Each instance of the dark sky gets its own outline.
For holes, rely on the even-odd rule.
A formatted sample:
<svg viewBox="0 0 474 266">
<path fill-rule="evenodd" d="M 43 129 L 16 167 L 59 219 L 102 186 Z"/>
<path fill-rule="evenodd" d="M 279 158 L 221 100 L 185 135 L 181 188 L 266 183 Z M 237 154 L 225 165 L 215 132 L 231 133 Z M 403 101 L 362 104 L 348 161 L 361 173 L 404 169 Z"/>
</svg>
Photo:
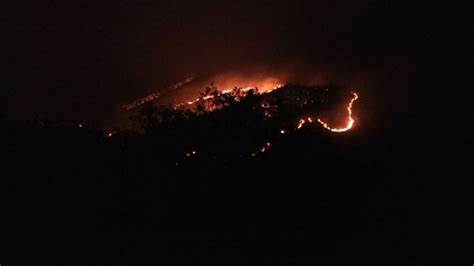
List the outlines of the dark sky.
<svg viewBox="0 0 474 266">
<path fill-rule="evenodd" d="M 441 6 L 385 1 L 154 1 L 49 1 L 11 2 L 4 11 L 2 22 L 6 27 L 3 40 L 2 58 L 6 68 L 3 86 L 7 96 L 6 117 L 16 119 L 32 119 L 35 115 L 54 120 L 78 120 L 98 124 L 106 123 L 121 105 L 191 74 L 201 75 L 245 68 L 254 65 L 276 68 L 291 64 L 332 73 L 333 83 L 344 83 L 351 77 L 365 86 L 367 99 L 374 102 L 384 99 L 389 107 L 395 100 L 401 100 L 412 92 L 403 85 L 434 57 L 447 41 L 456 24 L 451 21 L 455 16 Z"/>
</svg>

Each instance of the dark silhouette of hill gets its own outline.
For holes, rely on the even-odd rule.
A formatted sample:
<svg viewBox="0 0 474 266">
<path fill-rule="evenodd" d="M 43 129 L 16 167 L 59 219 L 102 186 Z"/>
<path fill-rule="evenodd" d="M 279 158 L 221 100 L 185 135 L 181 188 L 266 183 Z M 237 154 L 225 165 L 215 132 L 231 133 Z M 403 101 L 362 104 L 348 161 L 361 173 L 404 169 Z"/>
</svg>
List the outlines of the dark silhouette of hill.
<svg viewBox="0 0 474 266">
<path fill-rule="evenodd" d="M 378 265 L 429 265 L 434 261 L 448 265 L 457 263 L 456 248 L 434 257 L 439 241 L 449 242 L 457 239 L 448 232 L 438 230 L 439 224 L 456 227 L 449 215 L 459 206 L 442 207 L 457 197 L 446 190 L 448 200 L 439 200 L 439 181 L 433 177 L 440 172 L 428 166 L 437 160 L 423 147 L 434 140 L 419 138 L 425 133 L 422 120 L 401 116 L 388 118 L 385 124 L 362 123 L 345 134 L 333 134 L 316 124 L 296 130 L 297 117 L 313 114 L 344 98 L 345 90 L 339 89 L 330 97 L 323 88 L 306 88 L 293 86 L 294 90 L 283 90 L 270 94 L 258 95 L 250 90 L 237 101 L 234 96 L 243 93 L 237 89 L 229 96 L 210 90 L 206 95 L 215 94 L 211 101 L 200 101 L 194 110 L 169 108 L 147 105 L 133 119 L 142 126 L 144 134 L 134 135 L 118 133 L 109 138 L 106 133 L 92 129 L 63 127 L 38 124 L 2 123 L 0 128 L 2 153 L 2 248 L 5 265 L 39 264 L 58 265 L 147 265 L 153 263 L 167 265 L 335 265 L 355 264 Z M 269 149 L 254 155 L 267 141 L 271 142 Z M 328 106 L 321 105 L 323 97 Z"/>
</svg>

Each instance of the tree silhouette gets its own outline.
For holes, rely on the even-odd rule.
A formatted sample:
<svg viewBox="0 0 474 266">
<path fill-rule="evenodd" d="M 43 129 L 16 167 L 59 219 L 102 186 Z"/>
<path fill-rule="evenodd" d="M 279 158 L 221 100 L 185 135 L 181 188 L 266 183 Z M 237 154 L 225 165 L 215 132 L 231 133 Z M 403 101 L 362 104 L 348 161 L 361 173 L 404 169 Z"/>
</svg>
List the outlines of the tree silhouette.
<svg viewBox="0 0 474 266">
<path fill-rule="evenodd" d="M 181 105 L 174 108 L 147 103 L 132 118 L 148 136 L 154 137 L 157 144 L 162 149 L 178 153 L 191 150 L 201 150 L 200 155 L 207 151 L 208 155 L 225 154 L 232 157 L 251 154 L 260 146 L 279 136 L 281 131 L 291 131 L 302 117 L 307 117 L 318 113 L 324 105 L 321 99 L 325 97 L 327 102 L 335 102 L 331 97 L 327 97 L 328 91 L 326 87 L 311 87 L 291 85 L 267 94 L 259 94 L 257 89 L 245 90 L 237 87 L 229 91 L 221 91 L 216 87 L 212 85 L 204 90 L 193 104 Z M 333 92 L 341 91 L 336 88 Z"/>
</svg>

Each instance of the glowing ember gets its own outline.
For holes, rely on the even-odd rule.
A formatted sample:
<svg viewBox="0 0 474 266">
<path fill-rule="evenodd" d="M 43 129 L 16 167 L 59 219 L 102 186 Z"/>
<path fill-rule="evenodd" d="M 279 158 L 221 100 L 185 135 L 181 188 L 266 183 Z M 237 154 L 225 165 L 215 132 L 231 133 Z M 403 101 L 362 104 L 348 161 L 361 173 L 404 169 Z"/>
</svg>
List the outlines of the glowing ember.
<svg viewBox="0 0 474 266">
<path fill-rule="evenodd" d="M 312 123 L 313 121 L 311 117 L 309 117 L 305 119 L 300 119 L 297 125 L 297 129 L 303 128 L 301 127 L 306 123 Z"/>
<path fill-rule="evenodd" d="M 258 154 L 260 153 L 264 153 L 268 151 L 269 151 L 272 146 L 271 142 L 270 141 L 266 141 L 262 147 L 260 147 L 257 151 L 252 153 L 251 156 L 254 157 Z"/>
<path fill-rule="evenodd" d="M 341 128 L 334 128 L 330 127 L 327 123 L 318 118 L 318 120 L 317 121 L 325 128 L 333 132 L 340 133 L 340 132 L 344 132 L 351 129 L 353 126 L 355 121 L 353 117 L 352 116 L 352 106 L 354 102 L 358 99 L 358 97 L 357 93 L 353 92 L 353 96 L 349 103 L 347 107 L 348 115 L 348 117 L 347 122 L 345 126 Z"/>
<path fill-rule="evenodd" d="M 260 151 L 262 152 L 262 153 L 271 148 L 271 144 L 268 140 L 263 147 L 262 147 Z"/>
<path fill-rule="evenodd" d="M 298 123 L 297 128 L 298 129 L 302 128 L 302 126 L 307 122 L 303 119 L 300 119 Z"/>
<path fill-rule="evenodd" d="M 104 133 L 107 138 L 111 138 L 112 137 L 118 133 L 120 132 L 117 130 L 109 130 Z"/>
<path fill-rule="evenodd" d="M 191 150 L 193 151 L 187 152 L 185 153 L 186 157 L 189 157 L 197 154 L 196 150 Z"/>
<path fill-rule="evenodd" d="M 207 95 L 209 96 L 206 96 L 194 99 L 195 100 L 187 101 L 187 102 L 176 105 L 175 108 L 178 108 L 187 105 L 192 105 L 198 102 L 214 98 L 216 96 L 212 95 Z M 220 92 L 223 94 L 228 94 L 232 92 L 234 90 L 230 89 L 227 89 Z M 243 92 L 247 92 L 256 88 L 251 87 L 248 87 L 241 90 Z"/>
</svg>

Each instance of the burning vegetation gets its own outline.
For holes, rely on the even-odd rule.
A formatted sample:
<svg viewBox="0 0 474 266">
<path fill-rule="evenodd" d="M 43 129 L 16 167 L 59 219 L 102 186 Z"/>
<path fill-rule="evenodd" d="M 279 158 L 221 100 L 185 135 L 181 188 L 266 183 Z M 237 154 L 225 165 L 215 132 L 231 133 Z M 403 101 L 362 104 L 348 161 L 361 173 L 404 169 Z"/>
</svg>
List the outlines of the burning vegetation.
<svg viewBox="0 0 474 266">
<path fill-rule="evenodd" d="M 317 121 L 325 128 L 333 132 L 344 132 L 350 130 L 353 126 L 355 122 L 354 118 L 352 116 L 352 110 L 353 104 L 358 98 L 358 94 L 354 92 L 353 91 L 353 96 L 347 105 L 347 110 L 348 114 L 347 118 L 347 122 L 345 126 L 340 128 L 334 128 L 330 126 L 329 125 L 329 124 L 323 121 L 322 121 L 319 117 Z"/>
<path fill-rule="evenodd" d="M 344 132 L 353 128 L 355 121 L 353 114 L 353 106 L 358 97 L 357 93 L 353 92 L 349 94 L 346 90 L 336 87 L 300 86 L 278 84 L 274 87 L 261 92 L 256 88 L 251 87 L 220 90 L 214 86 L 209 87 L 197 98 L 172 106 L 156 105 L 151 102 L 143 104 L 132 117 L 133 121 L 137 122 L 146 135 L 152 136 L 161 148 L 165 147 L 182 155 L 184 150 L 185 157 L 194 157 L 199 149 L 199 155 L 218 156 L 227 155 L 227 157 L 240 156 L 249 156 L 253 157 L 267 152 L 276 145 L 281 138 L 285 138 L 303 129 L 323 132 L 327 130 L 338 133 Z M 338 111 L 338 119 L 324 120 L 322 115 L 334 110 L 334 106 L 340 106 L 342 102 L 345 112 Z M 332 126 L 327 121 L 343 120 L 345 124 Z"/>
</svg>

